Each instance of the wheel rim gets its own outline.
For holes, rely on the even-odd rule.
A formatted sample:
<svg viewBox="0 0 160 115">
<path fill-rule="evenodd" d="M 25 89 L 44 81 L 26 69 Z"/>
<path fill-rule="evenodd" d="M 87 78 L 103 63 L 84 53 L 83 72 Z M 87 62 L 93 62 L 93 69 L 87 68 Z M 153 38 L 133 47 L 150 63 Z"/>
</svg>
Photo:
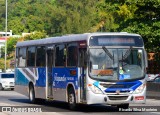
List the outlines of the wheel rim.
<svg viewBox="0 0 160 115">
<path fill-rule="evenodd" d="M 69 102 L 70 104 L 74 104 L 74 98 L 73 94 L 70 94 L 69 97 Z"/>
<path fill-rule="evenodd" d="M 33 93 L 31 88 L 30 93 L 30 100 L 33 101 Z"/>
</svg>

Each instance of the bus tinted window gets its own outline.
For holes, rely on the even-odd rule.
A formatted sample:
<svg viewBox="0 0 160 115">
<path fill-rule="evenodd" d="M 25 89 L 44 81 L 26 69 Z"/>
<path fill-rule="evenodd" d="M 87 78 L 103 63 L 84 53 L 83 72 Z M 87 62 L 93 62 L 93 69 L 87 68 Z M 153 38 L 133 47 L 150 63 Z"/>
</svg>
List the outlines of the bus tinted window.
<svg viewBox="0 0 160 115">
<path fill-rule="evenodd" d="M 19 57 L 18 55 L 19 62 L 18 66 L 21 67 L 25 67 L 26 63 L 26 48 L 20 48 L 19 51 Z"/>
<path fill-rule="evenodd" d="M 68 45 L 67 54 L 67 66 L 77 66 L 77 54 L 78 56 L 77 48 L 77 44 L 75 43 L 70 44 Z"/>
<path fill-rule="evenodd" d="M 41 67 L 46 65 L 45 62 L 45 56 L 46 58 L 45 53 L 45 47 L 43 46 L 39 47 L 37 47 L 37 51 L 36 60 L 36 66 L 41 66 Z"/>
<path fill-rule="evenodd" d="M 16 68 L 18 65 L 18 60 L 19 52 L 19 48 L 16 48 Z"/>
<path fill-rule="evenodd" d="M 91 37 L 90 42 L 89 41 L 90 46 L 133 46 L 142 47 L 143 45 L 143 41 L 141 37 L 137 36 L 119 36 L 113 35 L 111 36 L 95 36 Z"/>
<path fill-rule="evenodd" d="M 35 47 L 29 47 L 27 51 L 27 55 L 28 53 L 27 57 L 28 61 L 27 59 L 27 66 L 35 66 Z"/>
<path fill-rule="evenodd" d="M 55 66 L 65 66 L 66 64 L 66 49 L 65 45 L 57 45 L 56 47 L 56 51 L 55 62 Z"/>
</svg>

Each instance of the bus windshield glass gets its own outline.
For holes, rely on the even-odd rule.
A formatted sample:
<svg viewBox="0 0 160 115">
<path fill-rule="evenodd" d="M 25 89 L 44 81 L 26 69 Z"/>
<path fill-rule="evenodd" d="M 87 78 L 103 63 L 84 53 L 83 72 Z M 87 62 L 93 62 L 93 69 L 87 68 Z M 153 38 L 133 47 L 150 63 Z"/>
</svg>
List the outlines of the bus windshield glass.
<svg viewBox="0 0 160 115">
<path fill-rule="evenodd" d="M 129 80 L 139 79 L 144 77 L 144 56 L 143 49 L 139 48 L 134 49 L 132 48 L 107 48 L 103 46 L 102 48 L 91 48 L 90 51 L 90 62 L 89 67 L 90 65 L 89 75 L 93 78 L 100 80 L 110 81 Z"/>
</svg>

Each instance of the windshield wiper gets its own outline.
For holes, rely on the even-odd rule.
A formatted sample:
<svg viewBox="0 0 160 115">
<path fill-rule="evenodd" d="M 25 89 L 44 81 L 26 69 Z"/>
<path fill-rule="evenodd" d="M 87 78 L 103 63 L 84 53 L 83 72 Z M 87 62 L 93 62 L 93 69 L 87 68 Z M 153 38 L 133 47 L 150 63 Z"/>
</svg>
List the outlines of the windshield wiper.
<svg viewBox="0 0 160 115">
<path fill-rule="evenodd" d="M 123 57 L 123 59 L 127 58 L 132 48 L 131 48 L 127 50 Z"/>
<path fill-rule="evenodd" d="M 103 46 L 102 48 L 110 58 L 111 59 L 113 60 L 114 58 L 111 54 L 106 47 Z"/>
</svg>

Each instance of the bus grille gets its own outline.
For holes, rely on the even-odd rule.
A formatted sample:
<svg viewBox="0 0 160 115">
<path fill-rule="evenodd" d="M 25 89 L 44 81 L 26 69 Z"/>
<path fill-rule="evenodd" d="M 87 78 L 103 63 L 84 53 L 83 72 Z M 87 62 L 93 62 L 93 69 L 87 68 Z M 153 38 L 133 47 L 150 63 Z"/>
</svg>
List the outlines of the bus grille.
<svg viewBox="0 0 160 115">
<path fill-rule="evenodd" d="M 134 83 L 126 84 L 107 84 L 101 83 L 99 84 L 106 88 L 129 88 L 135 85 Z"/>
<path fill-rule="evenodd" d="M 109 96 L 109 99 L 112 100 L 125 100 L 129 97 L 127 96 Z"/>
</svg>

